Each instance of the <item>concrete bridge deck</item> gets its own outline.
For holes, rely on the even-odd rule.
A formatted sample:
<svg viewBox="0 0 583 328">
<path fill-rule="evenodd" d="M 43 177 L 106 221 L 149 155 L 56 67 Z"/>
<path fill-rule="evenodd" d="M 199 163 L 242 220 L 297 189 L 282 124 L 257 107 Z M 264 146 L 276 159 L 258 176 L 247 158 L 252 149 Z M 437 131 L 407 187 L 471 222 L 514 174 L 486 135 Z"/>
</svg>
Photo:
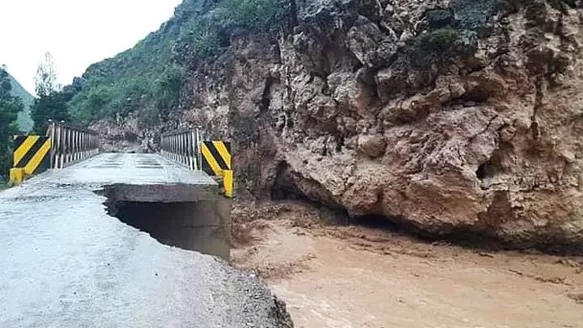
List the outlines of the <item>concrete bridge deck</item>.
<svg viewBox="0 0 583 328">
<path fill-rule="evenodd" d="M 202 171 L 190 171 L 179 165 L 156 154 L 135 154 L 113 153 L 104 153 L 62 170 L 54 170 L 50 173 L 36 177 L 33 181 L 42 180 L 62 184 L 94 184 L 103 185 L 121 183 L 125 184 L 146 185 L 163 184 L 161 185 L 183 184 L 197 186 L 209 185 L 210 186 L 218 185 L 214 180 Z"/>
<path fill-rule="evenodd" d="M 184 249 L 191 245 L 168 246 L 174 242 L 181 243 L 182 239 L 203 238 L 225 231 L 217 231 L 216 222 L 210 222 L 209 211 L 217 211 L 221 197 L 216 194 L 218 185 L 203 173 L 193 173 L 157 155 L 137 154 L 102 154 L 64 169 L 45 172 L 20 186 L 0 193 L 0 327 L 285 327 L 285 313 L 267 289 L 252 275 L 235 270 L 217 258 Z M 156 231 L 157 227 L 164 226 L 169 223 L 175 229 L 194 232 L 179 236 L 178 241 L 166 240 L 165 231 Z M 132 226 L 143 218 L 153 221 L 145 228 L 159 234 L 156 238 Z M 111 215 L 127 216 L 128 225 Z M 181 218 L 176 222 L 168 215 L 169 211 Z M 199 221 L 188 219 L 188 213 L 195 213 Z"/>
</svg>

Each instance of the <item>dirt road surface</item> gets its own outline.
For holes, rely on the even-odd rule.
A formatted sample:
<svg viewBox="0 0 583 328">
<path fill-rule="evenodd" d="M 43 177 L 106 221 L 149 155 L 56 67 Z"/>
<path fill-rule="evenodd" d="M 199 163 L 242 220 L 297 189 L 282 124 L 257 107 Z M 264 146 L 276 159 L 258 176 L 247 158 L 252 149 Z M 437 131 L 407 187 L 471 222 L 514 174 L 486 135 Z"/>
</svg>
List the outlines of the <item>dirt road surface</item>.
<svg viewBox="0 0 583 328">
<path fill-rule="evenodd" d="M 534 252 L 494 252 L 464 248 L 442 243 L 428 243 L 393 232 L 359 226 L 331 226 L 318 223 L 326 220 L 319 211 L 297 204 L 269 204 L 257 207 L 239 206 L 234 212 L 237 248 L 233 253 L 234 265 L 256 272 L 265 279 L 276 294 L 285 300 L 296 326 L 301 328 L 332 327 L 336 328 L 361 327 L 390 328 L 407 327 L 458 328 L 583 327 L 583 258 L 550 256 Z"/>
</svg>

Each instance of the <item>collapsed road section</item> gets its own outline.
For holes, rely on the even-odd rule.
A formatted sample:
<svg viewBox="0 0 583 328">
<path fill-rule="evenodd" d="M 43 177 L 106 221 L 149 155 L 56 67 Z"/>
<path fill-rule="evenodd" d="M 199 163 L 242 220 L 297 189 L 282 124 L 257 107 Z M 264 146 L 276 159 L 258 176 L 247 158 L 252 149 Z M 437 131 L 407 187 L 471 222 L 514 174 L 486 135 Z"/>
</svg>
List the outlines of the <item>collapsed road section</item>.
<svg viewBox="0 0 583 328">
<path fill-rule="evenodd" d="M 229 200 L 211 194 L 219 188 L 209 176 L 193 173 L 157 155 L 133 154 L 103 154 L 61 170 L 51 170 L 29 180 L 21 186 L 0 193 L 0 294 L 4 300 L 0 304 L 0 327 L 39 327 L 43 326 L 80 327 L 293 327 L 283 304 L 254 276 L 234 269 L 219 257 L 228 258 L 226 230 L 229 222 Z M 205 255 L 192 249 L 211 253 L 220 257 Z"/>
<path fill-rule="evenodd" d="M 226 260 L 230 259 L 229 236 L 228 231 L 230 223 L 231 200 L 219 195 L 214 185 L 193 186 L 189 185 L 152 185 L 148 186 L 119 184 L 106 186 L 101 193 L 107 197 L 106 205 L 108 214 L 117 218 L 129 225 L 145 232 L 163 244 L 200 252 L 206 254 L 218 256 Z"/>
</svg>

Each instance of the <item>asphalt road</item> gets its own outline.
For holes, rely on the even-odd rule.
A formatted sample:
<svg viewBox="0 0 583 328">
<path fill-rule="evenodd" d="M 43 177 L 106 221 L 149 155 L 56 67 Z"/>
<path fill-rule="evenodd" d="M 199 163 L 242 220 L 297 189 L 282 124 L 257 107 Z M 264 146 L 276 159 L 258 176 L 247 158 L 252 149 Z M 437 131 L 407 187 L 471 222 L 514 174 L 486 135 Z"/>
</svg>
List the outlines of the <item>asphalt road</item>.
<svg viewBox="0 0 583 328">
<path fill-rule="evenodd" d="M 89 173 L 88 166 L 97 163 L 96 158 L 61 171 L 46 173 L 19 187 L 0 192 L 0 327 L 275 327 L 292 327 L 284 307 L 255 276 L 234 269 L 224 262 L 213 257 L 160 244 L 148 235 L 105 214 L 104 198 L 95 193 L 108 180 L 123 180 L 123 174 L 118 172 L 119 177 L 100 177 Z M 121 156 L 117 162 L 126 162 Z M 104 155 L 99 160 L 111 158 Z"/>
</svg>

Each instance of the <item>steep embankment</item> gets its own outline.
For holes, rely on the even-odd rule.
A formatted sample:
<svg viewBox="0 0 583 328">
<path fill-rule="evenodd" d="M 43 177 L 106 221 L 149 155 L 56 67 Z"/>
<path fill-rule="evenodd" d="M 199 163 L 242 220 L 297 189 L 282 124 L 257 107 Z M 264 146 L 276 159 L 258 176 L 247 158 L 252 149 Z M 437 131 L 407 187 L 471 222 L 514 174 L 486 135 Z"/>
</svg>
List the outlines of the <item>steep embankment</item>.
<svg viewBox="0 0 583 328">
<path fill-rule="evenodd" d="M 581 47 L 583 10 L 579 1 L 564 0 L 480 1 L 463 0 L 377 1 L 359 0 L 293 1 L 285 22 L 273 29 L 232 29 L 226 50 L 201 61 L 198 44 L 178 43 L 173 48 L 173 60 L 185 70 L 179 105 L 158 124 L 168 129 L 180 125 L 202 125 L 212 136 L 233 139 L 240 195 L 252 195 L 259 198 L 301 198 L 316 201 L 354 216 L 377 215 L 436 234 L 467 232 L 484 234 L 520 246 L 568 245 L 579 248 L 583 240 L 582 120 L 583 87 Z M 118 118 L 117 126 L 143 136 L 149 136 L 130 120 Z"/>
<path fill-rule="evenodd" d="M 21 132 L 27 132 L 31 131 L 33 126 L 33 122 L 30 116 L 30 109 L 34 102 L 34 97 L 24 89 L 18 81 L 13 77 L 9 75 L 8 77 L 10 81 L 12 88 L 11 92 L 14 97 L 19 97 L 23 103 L 24 106 L 24 110 L 18 114 L 17 122 L 18 128 Z"/>
</svg>

